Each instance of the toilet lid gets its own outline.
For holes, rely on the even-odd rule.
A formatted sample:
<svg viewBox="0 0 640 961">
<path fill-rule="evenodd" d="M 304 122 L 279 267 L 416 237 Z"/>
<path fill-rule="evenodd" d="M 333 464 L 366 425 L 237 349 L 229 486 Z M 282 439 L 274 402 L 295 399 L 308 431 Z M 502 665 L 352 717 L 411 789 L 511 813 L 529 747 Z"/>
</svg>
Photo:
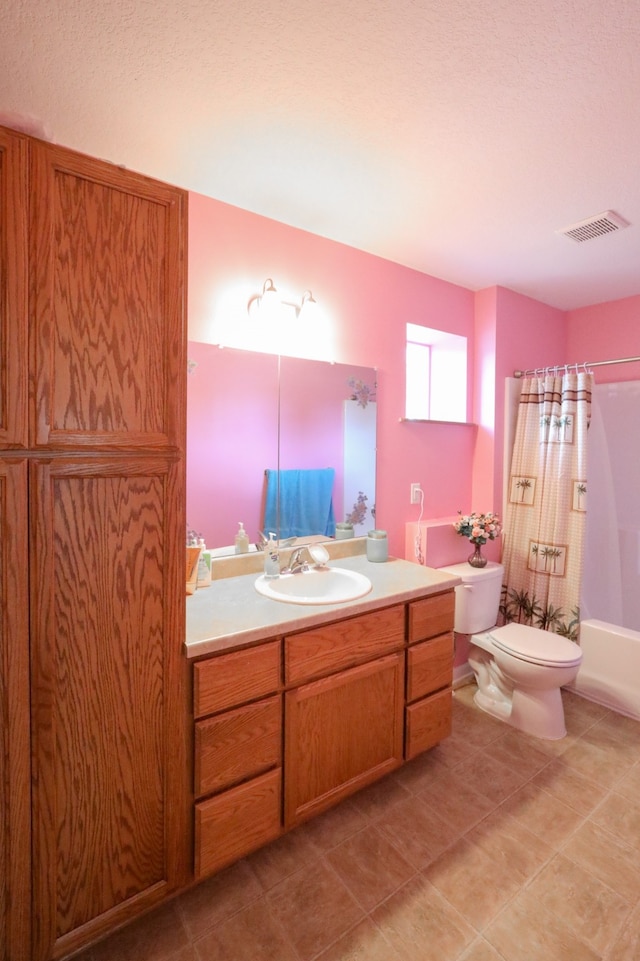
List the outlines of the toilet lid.
<svg viewBox="0 0 640 961">
<path fill-rule="evenodd" d="M 488 632 L 494 646 L 503 651 L 528 662 L 547 666 L 572 666 L 580 663 L 582 659 L 582 651 L 575 643 L 557 634 L 517 623 L 511 623 Z"/>
</svg>

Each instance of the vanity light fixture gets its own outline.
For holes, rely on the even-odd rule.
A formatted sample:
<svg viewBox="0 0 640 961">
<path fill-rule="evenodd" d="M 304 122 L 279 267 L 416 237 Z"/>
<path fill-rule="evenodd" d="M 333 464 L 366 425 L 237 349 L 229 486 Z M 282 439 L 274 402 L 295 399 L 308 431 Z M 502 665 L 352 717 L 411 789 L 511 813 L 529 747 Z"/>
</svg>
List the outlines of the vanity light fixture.
<svg viewBox="0 0 640 961">
<path fill-rule="evenodd" d="M 278 298 L 277 291 L 271 278 L 267 278 L 264 282 L 262 290 L 260 294 L 255 294 L 249 299 L 247 307 L 249 315 L 256 309 L 270 314 L 278 305 Z"/>
<path fill-rule="evenodd" d="M 299 317 L 304 311 L 305 317 L 311 316 L 317 306 L 317 302 L 313 296 L 312 292 L 310 290 L 306 290 L 303 294 L 299 307 L 296 307 L 296 315 Z"/>
<path fill-rule="evenodd" d="M 299 303 L 281 299 L 280 298 L 271 278 L 266 278 L 261 293 L 252 295 L 248 302 L 247 311 L 251 315 L 259 311 L 262 316 L 275 317 L 281 306 L 293 307 L 297 319 L 303 312 L 305 318 L 309 318 L 317 306 L 317 302 L 313 296 L 311 290 L 305 290 Z"/>
</svg>

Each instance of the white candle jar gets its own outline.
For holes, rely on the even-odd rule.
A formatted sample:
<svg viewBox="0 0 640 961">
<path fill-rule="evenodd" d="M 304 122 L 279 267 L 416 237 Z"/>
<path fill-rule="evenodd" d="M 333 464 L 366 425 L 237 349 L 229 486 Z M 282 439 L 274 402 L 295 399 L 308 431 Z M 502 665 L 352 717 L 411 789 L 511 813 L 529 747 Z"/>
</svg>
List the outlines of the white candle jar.
<svg viewBox="0 0 640 961">
<path fill-rule="evenodd" d="M 347 522 L 336 523 L 335 538 L 338 539 L 345 539 L 354 537 L 354 532 L 353 525 Z"/>
<path fill-rule="evenodd" d="M 388 545 L 387 532 L 382 530 L 372 530 L 368 532 L 366 546 L 367 559 L 371 562 L 384 562 L 388 560 Z"/>
</svg>

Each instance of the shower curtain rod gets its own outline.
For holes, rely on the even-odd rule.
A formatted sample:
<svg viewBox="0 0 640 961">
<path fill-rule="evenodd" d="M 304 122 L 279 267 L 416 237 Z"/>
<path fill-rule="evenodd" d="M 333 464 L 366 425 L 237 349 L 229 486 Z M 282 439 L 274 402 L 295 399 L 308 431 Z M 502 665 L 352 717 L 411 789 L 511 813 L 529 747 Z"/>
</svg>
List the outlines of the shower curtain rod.
<svg viewBox="0 0 640 961">
<path fill-rule="evenodd" d="M 596 367 L 634 362 L 640 362 L 640 356 L 637 356 L 596 362 L 586 362 L 579 364 L 566 364 L 550 365 L 547 367 L 540 367 L 535 369 L 521 370 L 515 370 L 513 376 L 517 378 L 538 373 L 543 373 L 547 371 L 566 369 L 573 367 L 586 369 Z"/>
</svg>

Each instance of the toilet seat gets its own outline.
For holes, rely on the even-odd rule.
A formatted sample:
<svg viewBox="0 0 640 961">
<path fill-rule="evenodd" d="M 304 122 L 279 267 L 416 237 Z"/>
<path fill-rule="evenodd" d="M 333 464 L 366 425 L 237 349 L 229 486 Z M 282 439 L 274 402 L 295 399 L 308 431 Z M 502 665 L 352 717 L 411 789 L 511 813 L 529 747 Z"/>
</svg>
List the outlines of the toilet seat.
<svg viewBox="0 0 640 961">
<path fill-rule="evenodd" d="M 510 623 L 505 626 L 488 631 L 487 634 L 496 648 L 519 659 L 529 663 L 553 667 L 578 665 L 582 659 L 582 651 L 577 645 L 560 635 L 529 626 L 515 623 Z"/>
</svg>

